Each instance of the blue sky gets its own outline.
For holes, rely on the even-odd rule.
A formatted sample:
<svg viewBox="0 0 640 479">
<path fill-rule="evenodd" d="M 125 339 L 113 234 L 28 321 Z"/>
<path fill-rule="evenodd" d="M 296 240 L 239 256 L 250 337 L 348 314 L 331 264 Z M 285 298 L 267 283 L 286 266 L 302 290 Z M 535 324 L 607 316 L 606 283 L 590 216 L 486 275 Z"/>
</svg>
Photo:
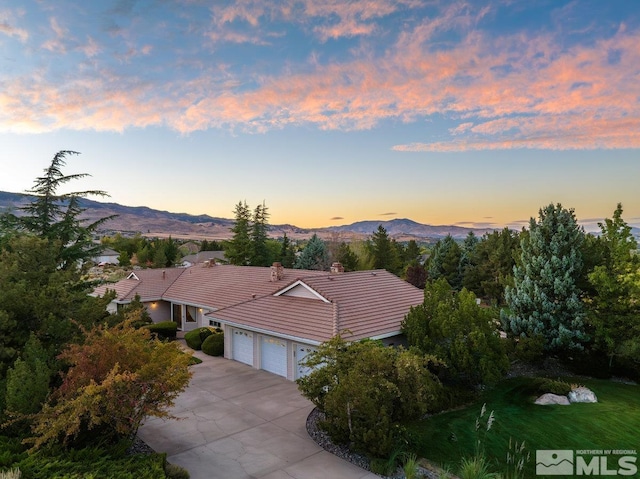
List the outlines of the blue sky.
<svg viewBox="0 0 640 479">
<path fill-rule="evenodd" d="M 574 209 L 579 219 L 589 225 L 610 215 L 622 201 L 627 222 L 640 225 L 640 3 L 626 0 L 522 1 L 375 0 L 357 1 L 278 0 L 206 1 L 117 0 L 101 2 L 5 0 L 0 7 L 0 190 L 20 192 L 29 188 L 56 151 L 67 148 L 83 153 L 68 160 L 67 173 L 87 172 L 93 176 L 75 187 L 100 188 L 110 193 L 112 202 L 228 218 L 239 199 L 253 206 L 265 200 L 273 222 L 309 227 L 408 217 L 424 223 L 478 226 L 518 226 L 551 201 Z"/>
</svg>

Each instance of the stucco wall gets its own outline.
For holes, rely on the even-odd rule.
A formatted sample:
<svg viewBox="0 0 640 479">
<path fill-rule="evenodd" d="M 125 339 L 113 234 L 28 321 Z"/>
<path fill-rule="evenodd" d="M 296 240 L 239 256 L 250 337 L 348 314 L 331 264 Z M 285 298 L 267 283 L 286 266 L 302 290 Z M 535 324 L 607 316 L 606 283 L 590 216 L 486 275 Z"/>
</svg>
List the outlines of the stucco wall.
<svg viewBox="0 0 640 479">
<path fill-rule="evenodd" d="M 162 322 L 171 320 L 171 305 L 169 302 L 161 301 L 154 302 L 144 303 L 151 318 L 154 323 Z"/>
</svg>

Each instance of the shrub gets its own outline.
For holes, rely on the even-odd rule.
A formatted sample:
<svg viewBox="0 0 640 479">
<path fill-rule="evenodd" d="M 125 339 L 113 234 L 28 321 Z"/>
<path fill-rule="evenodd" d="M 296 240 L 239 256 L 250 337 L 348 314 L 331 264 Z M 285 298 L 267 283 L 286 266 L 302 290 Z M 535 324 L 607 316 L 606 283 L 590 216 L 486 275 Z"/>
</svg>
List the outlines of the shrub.
<svg viewBox="0 0 640 479">
<path fill-rule="evenodd" d="M 188 332 L 185 335 L 185 340 L 188 346 L 192 349 L 197 350 L 201 350 L 202 343 L 209 335 L 213 334 L 212 330 L 207 327 L 201 327 Z"/>
<path fill-rule="evenodd" d="M 58 358 L 70 367 L 62 378 L 62 383 L 52 394 L 41 410 L 34 417 L 32 432 L 35 437 L 27 439 L 36 449 L 45 444 L 54 444 L 60 441 L 81 443 L 98 438 L 103 441 L 116 438 L 133 436 L 144 418 L 149 416 L 162 417 L 172 417 L 167 411 L 173 404 L 174 399 L 185 389 L 191 376 L 188 366 L 189 358 L 175 342 L 149 341 L 150 333 L 145 329 L 134 329 L 128 320 L 111 328 L 101 326 L 85 332 L 85 344 L 70 344 Z"/>
<path fill-rule="evenodd" d="M 301 393 L 313 402 L 325 415 L 325 420 L 320 424 L 336 443 L 348 443 L 357 451 L 379 458 L 390 456 L 395 447 L 406 440 L 406 430 L 401 424 L 421 417 L 427 412 L 433 412 L 432 407 L 441 388 L 439 383 L 428 369 L 436 361 L 434 357 L 418 355 L 406 350 L 386 347 L 377 341 L 364 341 L 348 344 L 338 335 L 308 355 L 305 365 L 314 371 L 297 381 Z"/>
<path fill-rule="evenodd" d="M 67 450 L 63 451 L 58 448 L 48 451 L 40 451 L 30 455 L 13 467 L 19 467 L 25 478 L 36 479 L 88 479 L 107 478 L 130 479 L 156 479 L 165 477 L 164 469 L 166 461 L 166 454 L 146 454 L 126 455 L 121 450 L 97 448 L 92 447 L 76 450 Z"/>
<path fill-rule="evenodd" d="M 556 380 L 548 378 L 536 378 L 534 381 L 534 385 L 536 389 L 536 394 L 541 394 L 550 393 L 558 395 L 566 395 L 570 392 L 572 388 L 571 384 L 560 380 Z"/>
<path fill-rule="evenodd" d="M 165 472 L 167 479 L 189 479 L 190 475 L 188 471 L 180 466 L 168 463 L 165 468 Z"/>
<path fill-rule="evenodd" d="M 224 353 L 224 333 L 215 333 L 208 336 L 202 343 L 201 347 L 203 352 L 209 355 L 214 356 L 222 356 Z"/>
<path fill-rule="evenodd" d="M 28 415 L 39 411 L 49 392 L 49 383 L 53 372 L 48 364 L 48 355 L 39 341 L 32 332 L 21 357 L 16 360 L 12 368 L 7 371 L 6 394 L 6 408 L 8 412 Z"/>
<path fill-rule="evenodd" d="M 159 339 L 175 339 L 177 332 L 177 323 L 172 321 L 166 321 L 143 326 L 146 328 L 154 335 Z"/>
</svg>

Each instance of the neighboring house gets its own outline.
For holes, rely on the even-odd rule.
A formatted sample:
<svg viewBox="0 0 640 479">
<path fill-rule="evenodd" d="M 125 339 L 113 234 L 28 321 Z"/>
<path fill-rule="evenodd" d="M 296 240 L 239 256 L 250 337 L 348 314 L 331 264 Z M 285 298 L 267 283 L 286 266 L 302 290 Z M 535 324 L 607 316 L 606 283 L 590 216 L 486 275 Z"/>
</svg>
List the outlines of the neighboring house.
<svg viewBox="0 0 640 479">
<path fill-rule="evenodd" d="M 106 248 L 102 250 L 100 255 L 93 258 L 92 257 L 92 261 L 97 264 L 113 264 L 118 265 L 120 260 L 118 260 L 120 253 L 112 249 Z"/>
<path fill-rule="evenodd" d="M 423 292 L 384 270 L 363 271 L 343 273 L 338 263 L 328 272 L 286 269 L 277 264 L 269 268 L 259 267 L 220 265 L 210 263 L 183 269 L 149 270 L 137 271 L 115 285 L 99 287 L 93 294 L 101 296 L 109 289 L 116 290 L 116 298 L 110 306 L 110 311 L 116 311 L 118 304 L 126 304 L 138 294 L 154 321 L 174 320 L 185 332 L 201 326 L 219 326 L 225 331 L 225 357 L 295 380 L 309 372 L 300 364 L 308 353 L 321 343 L 340 333 L 349 341 L 367 338 L 381 339 L 387 344 L 399 343 L 401 339 L 401 323 L 410 307 L 423 303 Z"/>
<path fill-rule="evenodd" d="M 187 255 L 182 258 L 182 266 L 187 267 L 202 263 L 214 261 L 220 263 L 225 263 L 226 259 L 224 251 L 203 251 L 193 254 Z"/>
</svg>

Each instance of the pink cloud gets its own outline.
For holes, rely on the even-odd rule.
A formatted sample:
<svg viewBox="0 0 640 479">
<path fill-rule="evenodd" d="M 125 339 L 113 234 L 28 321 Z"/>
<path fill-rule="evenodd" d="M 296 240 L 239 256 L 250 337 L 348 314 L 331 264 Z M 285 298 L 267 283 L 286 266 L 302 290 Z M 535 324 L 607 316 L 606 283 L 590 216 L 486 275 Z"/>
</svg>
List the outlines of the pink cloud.
<svg viewBox="0 0 640 479">
<path fill-rule="evenodd" d="M 311 124 L 321 129 L 362 130 L 376 127 L 386 120 L 410 122 L 436 114 L 457 120 L 449 141 L 421 141 L 392 147 L 397 151 L 461 151 L 518 148 L 579 149 L 640 147 L 640 84 L 636 67 L 640 64 L 640 32 L 622 27 L 613 37 L 563 49 L 553 34 L 490 37 L 475 30 L 475 24 L 488 10 L 477 12 L 461 2 L 447 7 L 439 17 L 425 18 L 421 23 L 403 32 L 379 58 L 362 49 L 350 62 L 323 64 L 312 59 L 305 65 L 292 65 L 280 75 L 251 77 L 254 86 L 247 90 L 245 79 L 231 75 L 224 65 L 189 81 L 153 83 L 105 72 L 93 79 L 69 78 L 63 87 L 49 83 L 43 74 L 9 80 L 0 95 L 0 131 L 45 131 L 60 128 L 114 130 L 151 125 L 165 125 L 184 134 L 210 128 L 228 128 L 259 133 L 292 125 Z M 310 1 L 303 4 L 307 15 L 325 15 L 334 10 L 340 20 L 326 29 L 353 20 L 341 35 L 359 26 L 376 25 L 368 20 L 387 14 L 396 2 L 330 2 L 320 5 Z M 243 1 L 217 13 L 218 20 L 229 23 L 239 19 L 258 25 L 264 15 L 293 15 L 291 1 L 276 8 L 276 3 Z M 434 49 L 433 40 L 437 34 L 454 29 L 461 40 L 442 49 Z M 612 67 L 608 55 L 610 51 L 618 52 L 619 62 Z M 67 32 L 52 20 L 52 28 L 60 38 Z M 237 36 L 235 42 L 254 41 L 258 38 Z M 223 40 L 223 32 L 215 40 Z"/>
<path fill-rule="evenodd" d="M 6 21 L 0 21 L 0 33 L 4 34 L 10 37 L 16 37 L 22 42 L 27 42 L 29 35 L 27 31 L 23 29 L 17 28 L 11 25 Z"/>
</svg>

